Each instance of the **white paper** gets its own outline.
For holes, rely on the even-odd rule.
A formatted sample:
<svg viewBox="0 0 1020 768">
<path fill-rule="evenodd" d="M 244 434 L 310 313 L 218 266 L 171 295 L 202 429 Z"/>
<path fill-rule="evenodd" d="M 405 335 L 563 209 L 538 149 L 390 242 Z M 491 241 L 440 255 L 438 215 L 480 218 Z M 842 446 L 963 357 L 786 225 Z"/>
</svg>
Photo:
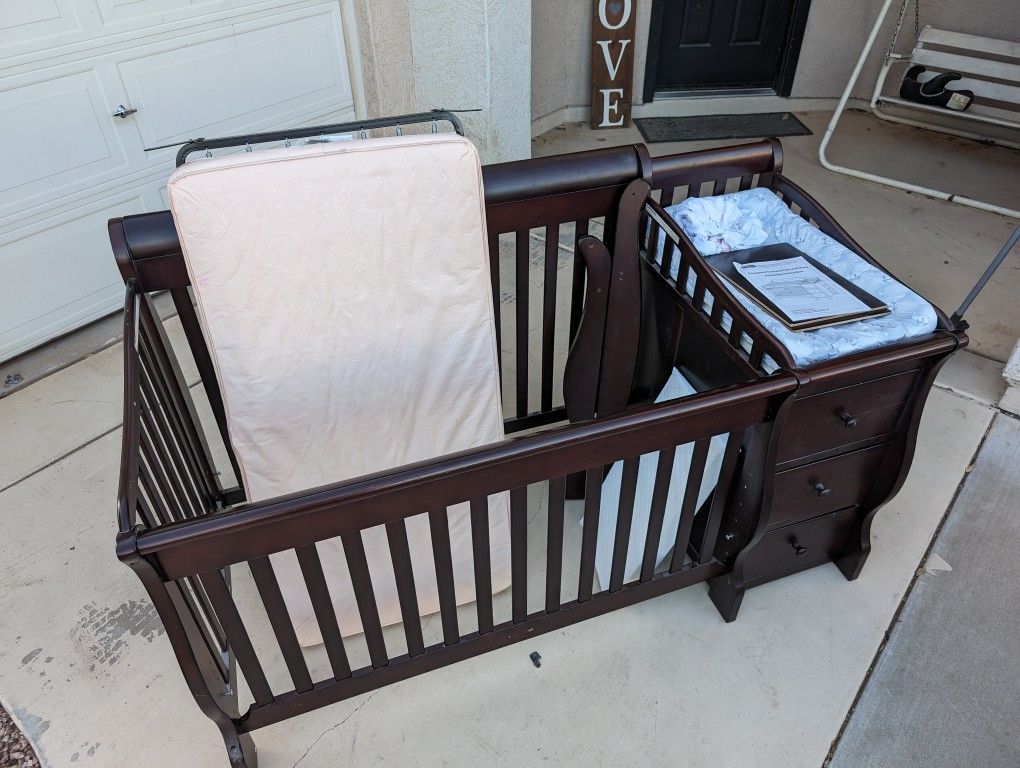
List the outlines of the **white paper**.
<svg viewBox="0 0 1020 768">
<path fill-rule="evenodd" d="M 791 258 L 733 265 L 740 275 L 794 322 L 799 322 L 870 310 L 867 305 L 819 270 L 801 256 Z"/>
</svg>

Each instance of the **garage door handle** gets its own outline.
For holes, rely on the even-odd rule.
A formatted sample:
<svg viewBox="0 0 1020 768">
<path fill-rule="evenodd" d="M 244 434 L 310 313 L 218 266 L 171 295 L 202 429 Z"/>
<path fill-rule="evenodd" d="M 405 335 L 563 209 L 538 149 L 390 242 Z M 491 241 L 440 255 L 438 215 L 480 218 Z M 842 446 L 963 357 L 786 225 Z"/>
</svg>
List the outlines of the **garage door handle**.
<svg viewBox="0 0 1020 768">
<path fill-rule="evenodd" d="M 138 110 L 134 108 L 127 108 L 121 103 L 113 114 L 114 117 L 118 117 L 123 119 L 137 112 Z"/>
</svg>

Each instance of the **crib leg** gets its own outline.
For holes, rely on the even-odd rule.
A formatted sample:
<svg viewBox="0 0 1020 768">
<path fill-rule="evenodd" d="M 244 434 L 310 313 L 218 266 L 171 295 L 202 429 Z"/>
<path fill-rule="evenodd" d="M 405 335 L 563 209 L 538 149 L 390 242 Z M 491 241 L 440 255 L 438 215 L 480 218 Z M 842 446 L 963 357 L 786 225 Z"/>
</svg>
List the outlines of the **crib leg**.
<svg viewBox="0 0 1020 768">
<path fill-rule="evenodd" d="M 258 764 L 256 747 L 250 734 L 238 732 L 232 725 L 221 728 L 231 768 L 257 768 Z"/>
<path fill-rule="evenodd" d="M 745 590 L 742 586 L 738 587 L 734 573 L 731 572 L 709 580 L 708 585 L 709 596 L 726 623 L 730 623 L 736 619 L 744 594 Z"/>
</svg>

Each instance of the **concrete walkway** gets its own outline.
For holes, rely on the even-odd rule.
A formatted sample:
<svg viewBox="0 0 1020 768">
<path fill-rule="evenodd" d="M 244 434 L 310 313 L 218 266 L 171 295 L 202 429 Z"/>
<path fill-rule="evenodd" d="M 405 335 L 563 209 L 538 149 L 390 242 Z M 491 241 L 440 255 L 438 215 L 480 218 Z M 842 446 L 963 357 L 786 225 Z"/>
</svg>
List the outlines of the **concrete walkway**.
<svg viewBox="0 0 1020 768">
<path fill-rule="evenodd" d="M 1020 723 L 1016 714 L 1020 695 L 1020 634 L 1017 630 L 1017 611 L 1020 604 L 1020 573 L 1015 549 L 1020 538 L 1020 472 L 1020 420 L 998 415 L 894 628 L 841 738 L 829 768 L 883 768 L 887 766 L 1014 768 L 1020 764 Z"/>
</svg>

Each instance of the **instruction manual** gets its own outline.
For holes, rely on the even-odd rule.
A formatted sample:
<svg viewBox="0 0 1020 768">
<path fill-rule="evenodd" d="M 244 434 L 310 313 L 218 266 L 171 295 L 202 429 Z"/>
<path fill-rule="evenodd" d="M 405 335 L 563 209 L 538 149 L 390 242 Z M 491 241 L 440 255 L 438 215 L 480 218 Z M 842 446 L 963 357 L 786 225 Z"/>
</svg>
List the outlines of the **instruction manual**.
<svg viewBox="0 0 1020 768">
<path fill-rule="evenodd" d="M 799 323 L 834 317 L 867 313 L 872 309 L 801 256 L 777 260 L 742 263 L 733 263 L 733 267 L 741 277 L 794 323 Z"/>
</svg>

